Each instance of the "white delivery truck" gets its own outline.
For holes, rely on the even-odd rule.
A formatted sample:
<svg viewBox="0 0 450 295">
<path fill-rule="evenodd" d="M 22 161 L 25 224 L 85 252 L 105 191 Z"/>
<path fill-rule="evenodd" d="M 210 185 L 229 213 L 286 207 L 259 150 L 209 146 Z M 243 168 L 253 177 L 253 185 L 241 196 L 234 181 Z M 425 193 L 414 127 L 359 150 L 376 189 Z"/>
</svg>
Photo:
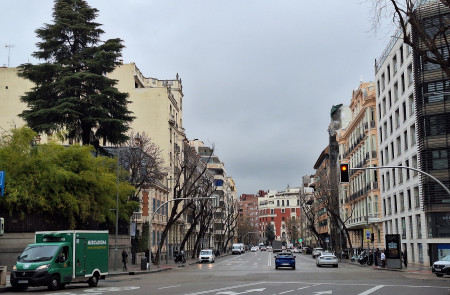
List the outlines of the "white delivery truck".
<svg viewBox="0 0 450 295">
<path fill-rule="evenodd" d="M 239 243 L 236 243 L 232 245 L 232 254 L 239 254 L 239 255 L 243 253 L 244 249 L 243 248 L 243 244 Z"/>
</svg>

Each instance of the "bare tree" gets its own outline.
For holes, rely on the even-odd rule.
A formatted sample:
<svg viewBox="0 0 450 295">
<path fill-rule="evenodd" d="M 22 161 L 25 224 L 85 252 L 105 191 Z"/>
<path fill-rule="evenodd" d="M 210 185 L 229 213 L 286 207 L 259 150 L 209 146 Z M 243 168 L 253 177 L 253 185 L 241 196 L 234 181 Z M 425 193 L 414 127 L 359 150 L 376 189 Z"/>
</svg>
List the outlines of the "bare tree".
<svg viewBox="0 0 450 295">
<path fill-rule="evenodd" d="M 173 187 L 173 198 L 172 207 L 169 214 L 166 226 L 162 232 L 160 241 L 157 249 L 162 249 L 169 230 L 194 204 L 197 196 L 204 196 L 208 197 L 212 196 L 214 189 L 209 190 L 205 193 L 205 181 L 213 181 L 206 176 L 207 168 L 206 163 L 202 162 L 194 148 L 190 147 L 187 141 L 185 141 L 182 151 L 182 157 L 179 158 L 179 162 L 176 167 L 174 177 L 175 183 Z M 159 250 L 158 250 L 155 257 L 155 262 L 159 262 Z"/>
<path fill-rule="evenodd" d="M 125 149 L 121 149 L 120 156 L 120 161 L 122 165 L 130 174 L 130 183 L 137 189 L 133 198 L 138 201 L 141 191 L 148 188 L 151 183 L 156 183 L 162 180 L 167 174 L 167 168 L 164 167 L 164 161 L 161 155 L 161 150 L 151 139 L 145 132 L 141 133 L 130 133 L 130 139 L 127 141 Z"/>
<path fill-rule="evenodd" d="M 300 226 L 299 219 L 293 217 L 291 218 L 287 218 L 285 223 L 287 232 L 287 240 L 289 241 L 293 241 L 293 243 L 297 243 L 299 238 L 299 232 Z"/>
<path fill-rule="evenodd" d="M 224 240 L 222 244 L 222 252 L 226 252 L 228 244 L 233 241 L 234 238 L 236 233 L 237 219 L 238 216 L 237 211 L 237 202 L 235 199 L 234 201 L 230 206 L 228 209 L 228 213 L 223 223 L 225 228 L 225 231 Z"/>
<path fill-rule="evenodd" d="M 450 29 L 450 0 L 442 0 L 431 3 L 420 4 L 425 1 L 409 0 L 373 0 L 373 5 L 374 17 L 373 22 L 374 28 L 378 27 L 383 17 L 390 16 L 393 22 L 399 29 L 402 33 L 403 41 L 414 49 L 421 58 L 424 63 L 438 64 L 447 77 L 450 77 L 450 45 L 448 37 Z M 414 35 L 409 34 L 408 26 L 411 26 Z"/>
</svg>

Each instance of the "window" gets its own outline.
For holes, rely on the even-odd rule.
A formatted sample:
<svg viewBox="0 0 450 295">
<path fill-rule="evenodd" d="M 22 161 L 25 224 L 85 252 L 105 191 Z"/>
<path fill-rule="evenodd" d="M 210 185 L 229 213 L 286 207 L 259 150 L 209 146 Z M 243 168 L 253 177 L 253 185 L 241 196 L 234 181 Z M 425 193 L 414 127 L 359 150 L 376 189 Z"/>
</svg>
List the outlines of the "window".
<svg viewBox="0 0 450 295">
<path fill-rule="evenodd" d="M 381 95 L 380 94 L 380 89 L 381 91 L 380 86 L 380 82 L 378 79 L 377 84 L 377 96 Z"/>
<path fill-rule="evenodd" d="M 382 86 L 381 90 L 383 91 L 385 88 L 385 74 L 383 73 L 381 77 L 381 86 Z"/>
<path fill-rule="evenodd" d="M 407 116 L 406 110 L 407 111 L 406 107 L 406 103 L 405 100 L 402 104 L 403 118 L 403 122 L 406 120 Z"/>
<path fill-rule="evenodd" d="M 277 200 L 277 207 L 281 206 L 280 205 L 280 200 Z"/>
<path fill-rule="evenodd" d="M 396 138 L 397 155 L 397 156 L 400 155 L 402 150 L 401 145 L 401 140 L 400 136 Z"/>
<path fill-rule="evenodd" d="M 273 215 L 274 213 L 274 209 L 270 209 L 270 214 Z M 272 219 L 273 221 L 273 216 Z"/>
<path fill-rule="evenodd" d="M 406 129 L 404 132 L 404 149 L 405 151 L 408 150 L 409 146 L 408 141 L 408 137 Z"/>
<path fill-rule="evenodd" d="M 286 206 L 289 206 L 289 200 L 285 201 L 287 202 Z"/>
<path fill-rule="evenodd" d="M 383 98 L 382 101 L 382 114 L 383 116 L 386 115 L 386 98 Z"/>
<path fill-rule="evenodd" d="M 391 115 L 389 118 L 390 130 L 390 134 L 394 133 L 393 132 L 393 120 Z"/>
<path fill-rule="evenodd" d="M 410 177 L 410 169 L 406 169 L 406 179 L 408 180 Z M 411 167 L 409 165 L 409 160 L 406 160 L 405 162 L 405 166 L 407 167 Z"/>
<path fill-rule="evenodd" d="M 416 143 L 416 132 L 415 125 L 414 123 L 411 127 L 410 125 L 410 133 L 411 141 L 411 145 L 415 145 Z"/>
<path fill-rule="evenodd" d="M 413 76 L 412 65 L 409 65 L 407 69 L 408 83 L 409 86 L 413 84 Z"/>
<path fill-rule="evenodd" d="M 399 184 L 402 184 L 403 182 L 403 168 L 398 168 L 400 169 L 397 169 L 398 174 Z M 402 166 L 400 163 L 398 166 Z"/>
<path fill-rule="evenodd" d="M 398 83 L 395 83 L 394 86 L 394 101 L 397 101 L 399 98 L 399 90 Z"/>
<path fill-rule="evenodd" d="M 399 193 L 400 205 L 400 210 L 402 213 L 405 209 L 405 206 L 404 201 L 405 203 L 404 197 L 404 193 L 402 192 Z"/>
<path fill-rule="evenodd" d="M 411 197 L 411 193 L 410 189 L 407 190 L 408 206 L 408 210 L 411 210 L 412 206 Z"/>
<path fill-rule="evenodd" d="M 393 70 L 394 76 L 397 71 L 397 58 L 396 54 L 393 58 L 392 62 L 393 66 Z"/>
<path fill-rule="evenodd" d="M 410 232 L 410 238 L 412 239 L 414 238 L 413 231 L 413 225 L 412 216 L 409 216 L 409 220 Z"/>
<path fill-rule="evenodd" d="M 401 221 L 402 225 L 402 238 L 405 239 L 406 239 L 406 221 L 405 217 L 402 217 Z"/>
<path fill-rule="evenodd" d="M 431 151 L 432 167 L 432 169 L 438 170 L 441 169 L 448 169 L 449 165 L 448 164 L 448 154 L 447 150 L 443 150 L 445 149 L 441 150 L 435 150 Z"/>
<path fill-rule="evenodd" d="M 387 122 L 384 122 L 383 127 L 384 135 L 384 139 L 386 139 L 388 135 L 387 130 L 388 132 L 387 127 Z"/>
<path fill-rule="evenodd" d="M 396 128 L 399 128 L 400 124 L 400 113 L 399 109 L 396 109 L 395 114 L 395 124 Z"/>
<path fill-rule="evenodd" d="M 285 204 L 285 201 L 283 199 L 282 201 L 282 205 L 284 208 Z"/>
<path fill-rule="evenodd" d="M 214 185 L 217 187 L 223 186 L 223 180 L 221 179 L 215 179 L 214 181 Z"/>
<path fill-rule="evenodd" d="M 417 238 L 420 239 L 422 238 L 421 227 L 421 219 L 420 214 L 417 214 L 416 217 L 416 222 L 417 234 Z"/>
<path fill-rule="evenodd" d="M 392 104 L 392 97 L 390 89 L 388 92 L 388 99 L 387 104 L 388 110 L 391 108 Z"/>
<path fill-rule="evenodd" d="M 394 160 L 395 158 L 394 143 L 392 142 L 390 143 L 391 153 L 391 160 Z"/>
<path fill-rule="evenodd" d="M 417 155 L 416 155 L 412 157 L 412 167 L 417 169 Z M 413 176 L 415 176 L 419 173 L 417 171 L 413 170 Z"/>
<path fill-rule="evenodd" d="M 296 209 L 295 208 L 291 208 L 291 213 L 295 213 L 296 211 Z"/>
<path fill-rule="evenodd" d="M 394 213 L 397 213 L 398 212 L 397 201 L 397 195 L 395 195 L 393 196 L 394 208 Z"/>
<path fill-rule="evenodd" d="M 390 188 L 390 174 L 388 171 L 386 174 L 386 189 L 389 190 Z"/>
<path fill-rule="evenodd" d="M 410 111 L 409 115 L 412 116 L 415 112 L 415 104 L 414 99 L 412 93 L 409 97 L 408 102 L 409 100 L 409 111 Z"/>
<path fill-rule="evenodd" d="M 419 189 L 418 187 L 414 187 L 413 191 L 414 193 L 415 208 L 420 208 L 420 202 Z"/>
<path fill-rule="evenodd" d="M 390 215 L 392 212 L 392 208 L 391 199 L 389 196 L 387 199 L 387 207 L 388 213 L 386 214 Z"/>
<path fill-rule="evenodd" d="M 403 45 L 401 45 L 399 50 L 400 52 L 400 64 L 403 64 L 404 58 L 403 49 Z"/>
<path fill-rule="evenodd" d="M 405 77 L 404 73 L 402 73 L 401 78 L 401 89 L 402 93 L 404 93 L 406 89 L 404 88 L 406 88 L 405 85 Z"/>
<path fill-rule="evenodd" d="M 281 213 L 285 213 L 285 209 L 284 208 L 281 209 Z M 284 218 L 284 217 L 283 217 Z M 283 219 L 284 220 L 284 219 Z"/>
<path fill-rule="evenodd" d="M 386 208 L 386 201 L 387 200 L 383 199 L 383 215 L 387 215 Z"/>
<path fill-rule="evenodd" d="M 380 121 L 381 119 L 381 104 L 378 104 L 378 113 L 379 117 L 378 115 Z"/>
</svg>

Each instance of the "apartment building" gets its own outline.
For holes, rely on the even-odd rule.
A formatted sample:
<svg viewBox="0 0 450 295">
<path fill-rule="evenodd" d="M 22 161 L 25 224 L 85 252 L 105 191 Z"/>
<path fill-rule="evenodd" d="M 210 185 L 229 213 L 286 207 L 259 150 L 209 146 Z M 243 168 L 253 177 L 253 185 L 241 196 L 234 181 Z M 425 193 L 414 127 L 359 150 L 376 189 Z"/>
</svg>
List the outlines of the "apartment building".
<svg viewBox="0 0 450 295">
<path fill-rule="evenodd" d="M 279 191 L 269 191 L 263 194 L 260 194 L 259 201 L 259 222 L 261 231 L 263 234 L 268 223 L 274 225 L 275 239 L 280 241 L 287 242 L 292 241 L 292 235 L 291 231 L 295 228 L 296 233 L 295 237 L 299 235 L 300 225 L 300 215 L 299 196 L 300 188 L 287 188 L 286 190 L 278 192 Z"/>
<path fill-rule="evenodd" d="M 239 215 L 238 216 L 238 222 L 240 229 L 248 231 L 244 234 L 248 236 L 243 239 L 244 243 L 250 242 L 252 244 L 257 245 L 261 236 L 259 221 L 258 199 L 258 195 L 248 194 L 242 194 L 239 199 L 238 204 Z"/>
<path fill-rule="evenodd" d="M 376 63 L 377 103 L 379 138 L 378 136 L 380 166 L 402 166 L 415 168 L 431 175 L 450 188 L 450 143 L 448 139 L 450 120 L 450 109 L 448 108 L 450 84 L 449 79 L 439 66 L 425 62 L 418 53 L 402 41 L 402 32 L 398 31 Z M 386 233 L 401 234 L 402 250 L 407 250 L 409 262 L 421 264 L 428 266 L 450 251 L 450 196 L 436 181 L 414 170 L 398 168 L 394 169 L 380 169 L 380 177 L 383 218 L 383 226 Z M 450 10 L 437 2 L 422 5 L 414 12 L 425 22 L 424 29 L 432 35 L 443 24 L 442 19 L 448 16 Z M 407 32 L 419 46 L 423 45 L 415 31 L 409 28 Z M 448 52 L 448 48 L 443 45 L 442 52 Z"/>
<path fill-rule="evenodd" d="M 351 120 L 339 130 L 336 139 L 339 145 L 339 163 L 348 163 L 351 170 L 349 172 L 349 183 L 341 183 L 339 189 L 340 193 L 341 215 L 350 234 L 351 244 L 352 248 L 384 248 L 384 238 L 381 217 L 380 192 L 378 182 L 378 171 L 364 168 L 379 166 L 377 150 L 376 107 L 375 82 L 361 82 L 357 89 L 352 92 L 352 97 L 349 106 L 351 116 Z M 364 234 L 365 229 L 375 234 L 373 244 Z"/>
<path fill-rule="evenodd" d="M 214 205 L 216 208 L 211 228 L 209 232 L 208 241 L 203 245 L 207 248 L 212 248 L 222 252 L 229 248 L 233 241 L 229 238 L 235 234 L 229 231 L 234 230 L 235 226 L 237 210 L 236 205 L 237 189 L 233 177 L 227 176 L 224 163 L 220 161 L 219 157 L 214 154 L 213 148 L 207 146 L 201 141 L 197 139 L 189 141 L 189 145 L 196 150 L 201 159 L 206 165 L 207 171 L 211 176 L 213 180 L 215 190 L 213 195 L 218 200 Z"/>
</svg>

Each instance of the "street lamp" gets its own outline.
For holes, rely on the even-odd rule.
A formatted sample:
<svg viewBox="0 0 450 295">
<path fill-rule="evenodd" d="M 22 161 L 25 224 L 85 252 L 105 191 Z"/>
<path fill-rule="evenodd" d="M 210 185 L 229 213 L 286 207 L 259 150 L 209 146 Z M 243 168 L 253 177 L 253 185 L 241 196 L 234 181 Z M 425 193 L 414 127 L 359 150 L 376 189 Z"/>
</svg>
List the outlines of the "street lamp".
<svg viewBox="0 0 450 295">
<path fill-rule="evenodd" d="M 218 197 L 197 197 L 193 198 L 178 198 L 172 199 L 167 201 L 162 204 L 152 212 L 150 219 L 149 226 L 149 248 L 151 251 L 152 241 L 152 221 L 155 215 L 159 210 L 161 208 L 168 203 L 171 202 L 178 200 L 189 200 L 208 199 L 215 199 Z M 158 257 L 158 268 L 160 260 Z M 149 262 L 149 270 L 150 268 L 151 262 L 150 264 Z"/>
</svg>

